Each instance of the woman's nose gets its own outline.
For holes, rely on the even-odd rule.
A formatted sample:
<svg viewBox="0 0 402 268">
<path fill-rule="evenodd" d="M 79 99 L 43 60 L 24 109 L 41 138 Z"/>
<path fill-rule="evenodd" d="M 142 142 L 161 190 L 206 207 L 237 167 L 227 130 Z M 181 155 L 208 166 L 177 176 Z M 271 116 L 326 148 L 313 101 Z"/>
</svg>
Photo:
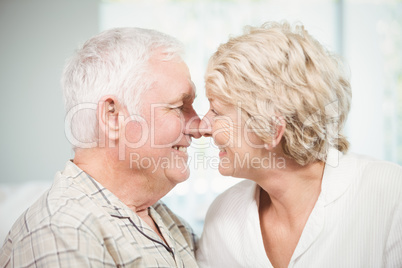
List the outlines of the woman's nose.
<svg viewBox="0 0 402 268">
<path fill-rule="evenodd" d="M 210 118 L 207 113 L 202 119 L 200 122 L 199 127 L 199 131 L 201 135 L 207 137 L 211 137 L 212 135 L 212 123 Z"/>
</svg>

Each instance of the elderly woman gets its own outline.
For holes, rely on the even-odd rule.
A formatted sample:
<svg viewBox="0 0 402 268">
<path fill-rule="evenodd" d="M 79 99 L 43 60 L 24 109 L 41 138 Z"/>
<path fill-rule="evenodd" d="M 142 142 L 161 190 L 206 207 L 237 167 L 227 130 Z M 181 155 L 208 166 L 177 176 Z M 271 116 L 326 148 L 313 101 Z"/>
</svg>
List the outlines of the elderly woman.
<svg viewBox="0 0 402 268">
<path fill-rule="evenodd" d="M 197 257 L 201 266 L 208 267 L 402 267 L 402 168 L 398 165 L 353 154 L 347 152 L 349 144 L 342 132 L 350 107 L 351 93 L 349 81 L 336 57 L 327 52 L 301 25 L 293 27 L 286 23 L 267 23 L 257 28 L 249 27 L 244 35 L 232 39 L 220 46 L 209 62 L 206 74 L 206 89 L 211 108 L 201 122 L 200 129 L 204 136 L 212 136 L 220 151 L 219 171 L 223 175 L 246 179 L 220 195 L 213 203 L 208 211 Z"/>
</svg>

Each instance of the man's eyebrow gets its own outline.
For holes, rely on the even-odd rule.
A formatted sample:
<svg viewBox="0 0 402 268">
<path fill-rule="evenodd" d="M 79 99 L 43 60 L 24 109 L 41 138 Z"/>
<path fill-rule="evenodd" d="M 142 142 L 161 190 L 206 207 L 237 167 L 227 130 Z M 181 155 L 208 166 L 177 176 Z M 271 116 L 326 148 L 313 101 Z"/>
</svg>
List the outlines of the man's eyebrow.
<svg viewBox="0 0 402 268">
<path fill-rule="evenodd" d="M 186 100 L 190 100 L 195 99 L 197 95 L 195 94 L 183 94 L 183 98 L 181 99 Z"/>
<path fill-rule="evenodd" d="M 177 98 L 172 101 L 171 103 L 176 103 L 182 101 L 186 101 L 190 100 L 195 99 L 196 95 L 194 94 L 182 93 L 184 94 L 179 95 L 181 96 Z"/>
<path fill-rule="evenodd" d="M 193 94 L 186 93 L 182 93 L 179 98 L 174 99 L 171 103 L 176 103 L 182 101 L 187 101 L 195 99 L 197 97 L 196 92 L 196 87 L 194 83 L 190 79 L 190 83 Z"/>
</svg>

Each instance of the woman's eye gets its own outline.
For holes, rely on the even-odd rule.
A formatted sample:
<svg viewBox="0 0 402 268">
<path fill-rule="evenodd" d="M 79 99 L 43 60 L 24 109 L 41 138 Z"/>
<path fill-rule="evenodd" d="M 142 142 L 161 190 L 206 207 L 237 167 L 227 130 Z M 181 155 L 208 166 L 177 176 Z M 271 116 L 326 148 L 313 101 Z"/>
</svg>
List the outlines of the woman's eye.
<svg viewBox="0 0 402 268">
<path fill-rule="evenodd" d="M 217 110 L 212 109 L 210 109 L 213 114 L 217 115 L 219 114 L 215 111 Z"/>
</svg>

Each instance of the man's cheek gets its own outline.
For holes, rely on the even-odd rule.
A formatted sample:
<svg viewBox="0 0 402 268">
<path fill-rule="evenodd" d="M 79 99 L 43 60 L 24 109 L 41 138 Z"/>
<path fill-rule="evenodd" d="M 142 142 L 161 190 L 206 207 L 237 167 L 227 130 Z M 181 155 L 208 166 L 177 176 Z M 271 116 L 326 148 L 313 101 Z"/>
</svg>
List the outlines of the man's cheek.
<svg viewBox="0 0 402 268">
<path fill-rule="evenodd" d="M 170 124 L 162 124 L 154 129 L 151 134 L 151 144 L 156 146 L 169 147 L 173 146 L 179 142 L 183 137 L 184 136 L 183 131 L 183 129 L 180 124 L 171 122 Z"/>
</svg>

